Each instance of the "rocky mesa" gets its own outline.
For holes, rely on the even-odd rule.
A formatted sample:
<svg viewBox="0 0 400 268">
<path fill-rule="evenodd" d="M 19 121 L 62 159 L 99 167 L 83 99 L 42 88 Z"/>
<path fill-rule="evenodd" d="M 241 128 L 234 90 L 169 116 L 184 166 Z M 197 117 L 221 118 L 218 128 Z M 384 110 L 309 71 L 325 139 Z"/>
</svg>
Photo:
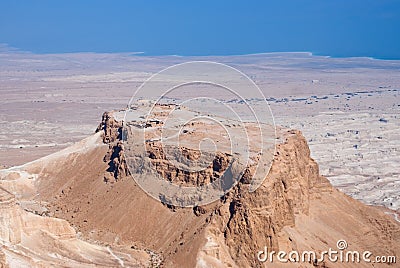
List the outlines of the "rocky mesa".
<svg viewBox="0 0 400 268">
<path fill-rule="evenodd" d="M 298 130 L 278 128 L 272 164 L 268 174 L 260 187 L 254 192 L 249 191 L 252 169 L 249 165 L 240 180 L 230 191 L 213 203 L 187 208 L 169 205 L 153 198 L 144 192 L 132 177 L 127 163 L 122 120 L 114 113 L 109 112 L 104 114 L 96 134 L 62 151 L 18 167 L 0 170 L 1 216 L 1 233 L 0 264 L 5 267 L 45 267 L 52 266 L 75 267 L 118 267 L 146 266 L 181 267 L 394 267 L 387 264 L 365 263 L 337 263 L 326 260 L 311 259 L 300 263 L 261 262 L 257 257 L 258 252 L 267 248 L 271 251 L 315 251 L 318 255 L 330 248 L 337 250 L 337 240 L 346 240 L 348 250 L 371 251 L 376 256 L 394 256 L 400 252 L 400 226 L 398 222 L 378 208 L 366 205 L 349 197 L 332 187 L 328 180 L 319 174 L 318 164 L 311 158 L 307 142 Z M 156 140 L 148 139 L 146 156 L 157 172 L 173 183 L 188 185 L 201 185 L 209 183 L 218 178 L 234 156 L 226 152 L 219 151 L 211 165 L 196 175 L 186 172 L 178 172 L 176 167 L 170 164 Z M 199 153 L 193 148 L 181 147 L 187 159 L 197 159 Z M 157 122 L 146 127 L 157 129 Z M 261 157 L 254 156 L 254 162 Z"/>
</svg>

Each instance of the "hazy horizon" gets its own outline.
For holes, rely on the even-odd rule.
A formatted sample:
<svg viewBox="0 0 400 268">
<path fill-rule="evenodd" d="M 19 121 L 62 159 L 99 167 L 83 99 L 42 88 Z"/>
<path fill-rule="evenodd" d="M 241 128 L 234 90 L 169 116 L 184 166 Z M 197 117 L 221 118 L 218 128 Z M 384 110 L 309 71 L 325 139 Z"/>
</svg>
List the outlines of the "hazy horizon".
<svg viewBox="0 0 400 268">
<path fill-rule="evenodd" d="M 79 1 L 57 2 L 48 1 L 34 2 L 25 2 L 1 1 L 0 6 L 0 43 L 6 43 L 13 47 L 39 54 L 87 52 L 109 53 L 140 52 L 150 56 L 170 55 L 189 56 L 241 55 L 276 52 L 294 52 L 299 51 L 310 52 L 316 55 L 335 57 L 369 57 L 381 59 L 400 59 L 400 37 L 398 25 L 400 25 L 400 2 L 392 0 L 378 1 L 345 1 L 325 2 L 309 0 L 298 6 L 289 1 L 257 1 L 246 3 L 237 1 L 226 3 L 222 2 L 204 1 L 200 3 L 188 3 L 179 1 L 166 3 L 161 1 L 143 2 L 122 1 L 112 5 L 106 1 Z"/>
<path fill-rule="evenodd" d="M 212 54 L 208 55 L 190 55 L 168 54 L 147 54 L 146 52 L 136 51 L 82 51 L 60 52 L 50 53 L 42 52 L 42 53 L 20 49 L 15 47 L 9 46 L 10 44 L 0 43 L 0 53 L 23 53 L 39 55 L 43 55 L 82 54 L 129 54 L 130 56 L 165 57 L 225 57 L 248 56 L 283 54 L 302 54 L 307 55 L 313 57 L 319 57 L 337 59 L 368 59 L 372 60 L 395 61 L 400 61 L 400 58 L 391 59 L 367 56 L 344 56 L 324 55 L 312 52 L 313 51 L 274 51 L 253 53 L 233 54 L 226 54 L 216 55 Z"/>
</svg>

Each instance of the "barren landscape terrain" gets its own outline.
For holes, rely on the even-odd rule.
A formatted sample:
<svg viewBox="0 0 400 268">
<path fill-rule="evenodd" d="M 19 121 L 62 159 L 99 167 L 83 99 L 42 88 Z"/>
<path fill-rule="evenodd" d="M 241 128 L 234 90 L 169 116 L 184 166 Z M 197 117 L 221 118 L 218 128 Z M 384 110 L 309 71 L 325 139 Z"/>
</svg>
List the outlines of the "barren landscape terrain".
<svg viewBox="0 0 400 268">
<path fill-rule="evenodd" d="M 360 58 L 332 58 L 316 56 L 306 53 L 278 53 L 222 57 L 184 57 L 174 56 L 154 57 L 131 54 L 97 54 L 93 53 L 40 55 L 15 51 L 11 52 L 5 48 L 0 54 L 1 113 L 0 146 L 0 184 L 1 234 L 0 262 L 11 267 L 52 266 L 88 267 L 92 264 L 105 267 L 157 266 L 161 264 L 167 267 L 261 267 L 254 254 L 265 245 L 275 250 L 321 250 L 335 246 L 337 240 L 345 238 L 353 250 L 371 250 L 376 255 L 394 255 L 400 253 L 400 140 L 400 62 Z M 224 198 L 213 203 L 191 209 L 168 206 L 146 195 L 130 176 L 123 154 L 122 139 L 118 134 L 122 123 L 117 111 L 125 109 L 135 90 L 151 75 L 171 65 L 194 60 L 222 62 L 238 69 L 255 81 L 268 101 L 277 127 L 277 142 L 272 168 L 257 192 L 249 193 L 245 176 Z M 156 143 L 149 143 L 149 161 L 173 182 L 201 184 L 205 182 L 177 172 L 167 164 Z M 220 152 L 219 165 L 208 170 L 206 182 L 215 180 L 223 169 L 228 152 Z M 317 263 L 322 267 L 371 267 L 371 264 L 347 264 Z M 248 102 L 255 107 L 266 104 L 261 100 L 253 99 Z M 218 136 L 212 127 L 203 126 L 203 132 Z M 186 132 L 196 139 L 201 135 L 193 129 Z M 189 149 L 188 158 L 197 156 Z M 303 267 L 312 267 L 312 263 L 306 263 Z M 283 267 L 300 267 L 295 264 Z"/>
</svg>

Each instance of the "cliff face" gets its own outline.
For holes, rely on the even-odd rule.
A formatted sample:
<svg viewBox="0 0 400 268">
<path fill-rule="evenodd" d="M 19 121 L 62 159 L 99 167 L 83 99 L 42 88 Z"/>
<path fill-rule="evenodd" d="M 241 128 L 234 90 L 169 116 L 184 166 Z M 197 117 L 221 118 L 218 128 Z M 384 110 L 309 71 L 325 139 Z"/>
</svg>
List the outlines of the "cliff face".
<svg viewBox="0 0 400 268">
<path fill-rule="evenodd" d="M 122 122 L 117 121 L 113 116 L 113 112 L 105 112 L 102 117 L 102 121 L 96 130 L 96 133 L 101 131 L 102 135 L 103 143 L 108 144 L 109 149 L 104 157 L 104 162 L 107 162 L 109 166 L 106 173 L 104 175 L 104 182 L 110 182 L 108 181 L 114 182 L 117 180 L 129 175 L 128 166 L 127 168 L 123 152 L 122 135 Z"/>
<path fill-rule="evenodd" d="M 325 178 L 319 176 L 317 164 L 310 157 L 308 148 L 303 136 L 297 131 L 290 131 L 285 133 L 285 142 L 278 145 L 273 166 L 266 180 L 261 187 L 251 194 L 248 190 L 248 185 L 241 183 L 221 201 L 221 205 L 216 210 L 212 217 L 216 230 L 222 234 L 232 259 L 241 267 L 250 266 L 255 267 L 260 265 L 254 254 L 265 246 L 272 250 L 279 251 L 280 247 L 278 236 L 279 232 L 285 227 L 295 227 L 296 214 L 309 214 L 309 200 L 326 191 L 331 191 L 330 187 Z"/>
<path fill-rule="evenodd" d="M 249 192 L 251 167 L 244 175 L 238 184 L 226 195 L 211 204 L 189 208 L 166 206 L 146 194 L 129 175 L 124 156 L 125 149 L 121 140 L 121 125 L 111 113 L 106 113 L 95 137 L 54 156 L 25 166 L 24 171 L 35 176 L 35 202 L 46 204 L 49 216 L 65 219 L 80 232 L 83 238 L 125 249 L 130 255 L 132 250 L 142 250 L 148 253 L 153 264 L 162 263 L 166 267 L 260 267 L 265 264 L 257 260 L 256 254 L 266 246 L 271 250 L 313 250 L 320 252 L 336 246 L 337 239 L 346 239 L 352 250 L 371 250 L 374 254 L 393 255 L 400 250 L 400 231 L 398 223 L 382 212 L 352 199 L 334 189 L 326 178 L 319 175 L 318 166 L 311 157 L 306 141 L 299 131 L 279 129 L 274 161 L 270 171 L 262 185 L 254 192 Z M 225 167 L 231 156 L 220 152 L 203 175 L 196 177 L 183 173 L 177 173 L 176 167 L 169 164 L 155 141 L 148 144 L 148 157 L 158 171 L 175 183 L 198 185 L 214 180 Z M 321 263 L 301 263 L 302 267 L 372 267 L 367 264 L 339 264 Z M 198 158 L 197 150 L 186 149 L 185 158 Z M 11 235 L 1 228 L 1 236 L 19 240 L 17 235 Z M 19 196 L 18 188 L 8 184 L 2 184 Z M 265 263 L 270 267 L 280 267 L 278 263 Z M 284 267 L 298 267 L 299 263 L 289 264 Z M 11 217 L 4 217 L 5 225 Z M 123 255 L 119 255 L 122 260 L 127 261 Z"/>
</svg>

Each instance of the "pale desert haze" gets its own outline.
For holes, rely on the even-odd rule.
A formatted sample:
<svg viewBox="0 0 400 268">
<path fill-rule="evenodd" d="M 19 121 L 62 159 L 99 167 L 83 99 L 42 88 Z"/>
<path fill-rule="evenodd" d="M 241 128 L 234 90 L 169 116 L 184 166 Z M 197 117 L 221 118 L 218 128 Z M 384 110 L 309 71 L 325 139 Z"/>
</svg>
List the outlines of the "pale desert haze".
<svg viewBox="0 0 400 268">
<path fill-rule="evenodd" d="M 335 249 L 338 239 L 346 239 L 349 250 L 372 251 L 374 256 L 400 256 L 400 133 L 400 61 L 368 58 L 332 58 L 304 52 L 251 54 L 239 56 L 148 56 L 132 53 L 83 53 L 39 54 L 11 50 L 5 45 L 0 51 L 1 128 L 0 133 L 0 267 L 396 267 L 397 264 L 316 262 L 294 263 L 263 263 L 257 260 L 257 252 L 266 246 L 274 251 L 313 250 L 320 253 L 330 247 Z M 129 154 L 137 157 L 125 141 L 120 134 L 123 126 L 121 113 L 127 106 L 135 90 L 152 75 L 170 66 L 191 61 L 218 62 L 240 70 L 256 83 L 268 102 L 277 128 L 270 169 L 259 188 L 253 192 L 248 191 L 253 170 L 250 166 L 239 182 L 222 197 L 212 203 L 186 208 L 170 205 L 148 195 L 131 176 Z M 161 145 L 152 137 L 146 141 L 147 154 L 144 158 L 168 181 L 182 185 L 202 185 L 217 180 L 237 155 L 221 148 L 211 165 L 198 175 L 182 172 L 168 161 Z M 184 149 L 188 160 L 198 157 L 196 140 L 208 135 L 223 144 L 223 136 L 207 123 L 198 123 L 185 130 L 186 144 Z M 158 106 L 162 115 L 175 108 L 181 97 L 191 98 L 190 90 L 183 95 L 172 98 L 167 106 Z M 156 137 L 164 122 L 143 127 Z M 214 97 L 240 108 L 240 100 L 218 95 Z M 254 107 L 265 105 L 264 100 L 252 99 L 248 103 Z M 131 126 L 142 126 L 142 117 L 129 120 Z M 233 129 L 238 123 L 217 119 Z M 181 108 L 180 112 L 190 116 L 194 112 Z M 261 157 L 252 155 L 254 162 L 262 162 Z M 134 112 L 138 113 L 146 104 L 141 103 Z M 253 146 L 257 149 L 257 140 L 253 137 Z"/>
</svg>

